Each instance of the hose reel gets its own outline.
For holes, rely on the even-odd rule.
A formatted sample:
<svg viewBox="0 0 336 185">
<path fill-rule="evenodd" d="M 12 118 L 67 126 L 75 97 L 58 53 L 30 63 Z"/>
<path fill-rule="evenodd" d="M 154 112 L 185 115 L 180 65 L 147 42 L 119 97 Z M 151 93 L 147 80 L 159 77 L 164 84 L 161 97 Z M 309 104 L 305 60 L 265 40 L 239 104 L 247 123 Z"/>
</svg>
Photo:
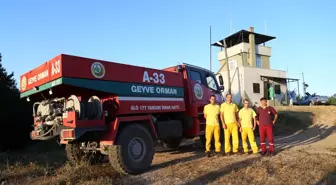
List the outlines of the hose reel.
<svg viewBox="0 0 336 185">
<path fill-rule="evenodd" d="M 77 96 L 73 95 L 71 95 L 68 99 L 68 101 L 66 103 L 66 110 L 71 110 L 76 112 L 78 117 L 80 120 L 84 120 L 85 118 L 84 106 L 83 103 L 80 102 Z"/>
<path fill-rule="evenodd" d="M 93 96 L 89 99 L 88 103 L 92 105 L 93 109 L 92 113 L 90 114 L 89 110 L 88 113 L 92 118 L 96 120 L 96 119 L 100 119 L 103 113 L 103 109 L 101 101 L 97 96 Z"/>
<path fill-rule="evenodd" d="M 77 112 L 79 120 L 93 120 L 100 119 L 102 115 L 103 111 L 103 109 L 101 101 L 97 96 L 93 96 L 89 98 L 88 102 L 79 101 L 78 97 L 74 95 L 71 95 L 68 99 L 68 100 L 66 104 L 66 109 L 69 110 L 69 109 Z"/>
</svg>

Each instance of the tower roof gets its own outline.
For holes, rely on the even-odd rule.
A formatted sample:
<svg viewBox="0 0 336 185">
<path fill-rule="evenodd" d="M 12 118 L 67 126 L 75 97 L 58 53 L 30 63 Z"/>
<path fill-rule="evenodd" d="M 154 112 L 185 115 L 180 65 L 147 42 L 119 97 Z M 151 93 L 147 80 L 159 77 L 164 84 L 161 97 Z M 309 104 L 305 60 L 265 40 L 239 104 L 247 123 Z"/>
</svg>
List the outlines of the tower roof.
<svg viewBox="0 0 336 185">
<path fill-rule="evenodd" d="M 277 37 L 270 36 L 244 30 L 241 30 L 237 32 L 225 38 L 225 39 L 227 46 L 227 47 L 231 47 L 240 43 L 245 42 L 249 42 L 249 34 L 251 34 L 251 33 L 255 35 L 255 44 L 258 45 L 274 39 Z M 214 46 L 221 47 L 224 45 L 224 39 L 222 39 L 210 45 Z"/>
</svg>

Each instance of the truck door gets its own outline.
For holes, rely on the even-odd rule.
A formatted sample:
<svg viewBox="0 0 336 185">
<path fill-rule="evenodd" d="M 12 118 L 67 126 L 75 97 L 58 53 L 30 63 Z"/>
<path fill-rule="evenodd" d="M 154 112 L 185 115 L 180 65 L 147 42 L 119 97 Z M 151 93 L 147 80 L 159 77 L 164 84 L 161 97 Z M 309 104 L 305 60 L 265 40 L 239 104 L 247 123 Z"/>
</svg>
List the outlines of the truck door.
<svg viewBox="0 0 336 185">
<path fill-rule="evenodd" d="M 192 102 L 195 102 L 207 104 L 211 95 L 215 95 L 218 102 L 220 104 L 223 100 L 221 93 L 221 91 L 217 82 L 215 75 L 209 71 L 204 70 L 200 70 L 196 68 L 189 68 L 188 71 L 188 78 L 191 80 L 189 86 L 190 84 L 190 89 L 192 93 L 192 99 L 191 97 Z"/>
<path fill-rule="evenodd" d="M 220 86 L 219 86 L 213 73 L 205 73 L 205 77 L 206 85 L 210 94 L 209 97 L 210 95 L 214 95 L 216 96 L 216 100 L 218 104 L 221 104 L 224 100 L 222 95 L 221 92 Z"/>
<path fill-rule="evenodd" d="M 192 102 L 196 102 L 205 101 L 208 99 L 208 95 L 205 78 L 204 79 L 204 74 L 200 71 L 199 70 L 190 68 L 188 71 L 188 76 L 190 80 L 191 80 L 189 86 L 190 84 L 191 95 L 192 93 L 191 98 Z"/>
<path fill-rule="evenodd" d="M 209 99 L 211 95 L 215 95 L 217 100 L 218 104 L 222 103 L 224 97 L 220 94 L 222 89 L 218 84 L 217 80 L 214 74 L 210 71 L 196 66 L 186 65 L 186 73 L 185 77 L 186 79 L 185 83 L 186 87 L 186 93 L 187 95 L 186 100 L 190 102 L 189 104 L 186 104 L 188 115 L 193 118 L 193 127 L 185 132 L 186 135 L 193 136 L 205 134 L 205 121 L 203 113 L 204 106 L 209 103 Z"/>
</svg>

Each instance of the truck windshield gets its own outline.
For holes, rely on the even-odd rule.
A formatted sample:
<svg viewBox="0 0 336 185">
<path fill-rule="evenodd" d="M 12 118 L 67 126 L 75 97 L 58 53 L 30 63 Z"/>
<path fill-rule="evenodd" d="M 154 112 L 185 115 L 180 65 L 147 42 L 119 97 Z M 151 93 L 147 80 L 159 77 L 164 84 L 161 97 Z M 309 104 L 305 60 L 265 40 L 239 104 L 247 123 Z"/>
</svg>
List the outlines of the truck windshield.
<svg viewBox="0 0 336 185">
<path fill-rule="evenodd" d="M 213 77 L 209 75 L 209 76 L 206 77 L 207 84 L 209 88 L 215 91 L 218 91 L 217 85 L 215 80 L 214 77 Z"/>
</svg>

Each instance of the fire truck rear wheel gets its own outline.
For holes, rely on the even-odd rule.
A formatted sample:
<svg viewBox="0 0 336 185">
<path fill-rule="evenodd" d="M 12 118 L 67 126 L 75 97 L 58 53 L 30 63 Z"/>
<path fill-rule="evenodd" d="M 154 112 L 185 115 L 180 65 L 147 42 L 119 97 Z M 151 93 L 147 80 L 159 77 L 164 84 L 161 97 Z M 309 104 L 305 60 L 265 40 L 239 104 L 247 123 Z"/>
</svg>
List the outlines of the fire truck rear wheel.
<svg viewBox="0 0 336 185">
<path fill-rule="evenodd" d="M 134 175 L 142 173 L 146 171 L 150 168 L 153 159 L 154 153 L 154 145 L 153 140 L 149 131 L 143 126 L 139 124 L 132 124 L 123 128 L 118 136 L 116 141 L 116 145 L 109 147 L 109 160 L 112 166 L 120 173 L 125 174 L 129 174 Z"/>
<path fill-rule="evenodd" d="M 73 142 L 75 143 L 71 143 L 67 144 L 65 148 L 67 157 L 69 161 L 73 164 L 78 164 L 82 162 L 87 163 L 91 165 L 98 164 L 102 162 L 104 158 L 104 155 L 99 152 L 99 151 L 95 153 L 86 153 L 82 150 L 80 148 L 80 143 L 78 142 Z"/>
</svg>

